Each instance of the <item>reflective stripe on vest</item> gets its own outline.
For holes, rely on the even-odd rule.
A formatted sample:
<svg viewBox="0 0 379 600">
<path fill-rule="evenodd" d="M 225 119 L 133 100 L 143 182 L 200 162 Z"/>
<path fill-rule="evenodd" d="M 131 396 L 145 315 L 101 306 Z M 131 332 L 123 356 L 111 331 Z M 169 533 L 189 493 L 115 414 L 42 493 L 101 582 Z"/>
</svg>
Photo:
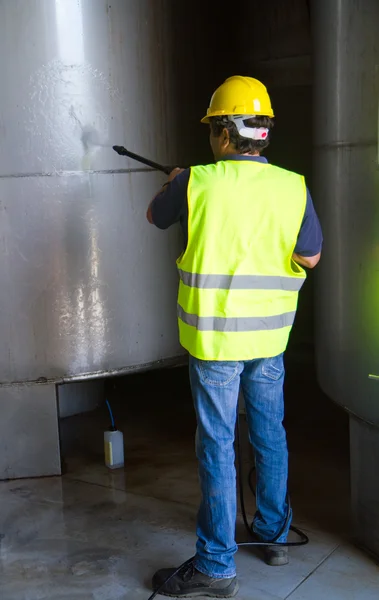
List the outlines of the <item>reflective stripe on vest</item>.
<svg viewBox="0 0 379 600">
<path fill-rule="evenodd" d="M 247 290 L 251 289 L 272 290 L 299 291 L 304 283 L 304 279 L 297 277 L 287 277 L 264 275 L 231 275 L 191 273 L 178 269 L 180 278 L 184 285 L 195 288 L 210 289 L 232 289 Z"/>
<path fill-rule="evenodd" d="M 177 262 L 180 279 L 178 301 L 178 313 L 180 341 L 192 356 L 205 360 L 239 361 L 278 355 L 285 350 L 296 313 L 298 293 L 305 279 L 305 271 L 291 260 L 303 218 L 306 204 L 306 189 L 303 177 L 267 164 L 251 161 L 227 161 L 192 168 L 188 188 L 188 241 L 186 250 Z"/>
<path fill-rule="evenodd" d="M 182 307 L 178 304 L 178 317 L 185 323 L 201 331 L 236 332 L 245 332 L 271 330 L 279 329 L 293 325 L 296 313 L 295 311 L 278 315 L 263 317 L 238 317 L 232 318 L 210 317 L 202 317 L 192 314 L 186 313 Z"/>
</svg>

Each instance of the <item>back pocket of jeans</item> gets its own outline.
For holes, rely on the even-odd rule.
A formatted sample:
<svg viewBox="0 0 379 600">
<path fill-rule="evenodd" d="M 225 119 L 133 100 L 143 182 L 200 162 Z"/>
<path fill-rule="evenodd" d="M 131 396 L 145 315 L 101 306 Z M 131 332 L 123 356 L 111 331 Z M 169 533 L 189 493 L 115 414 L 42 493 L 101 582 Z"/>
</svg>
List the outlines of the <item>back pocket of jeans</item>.
<svg viewBox="0 0 379 600">
<path fill-rule="evenodd" d="M 227 386 L 235 378 L 238 373 L 238 363 L 225 361 L 199 361 L 198 362 L 199 373 L 202 380 L 206 385 L 221 386 Z"/>
<path fill-rule="evenodd" d="M 262 365 L 262 375 L 270 379 L 275 381 L 279 380 L 284 373 L 283 357 L 284 356 L 280 355 L 272 358 L 265 359 Z"/>
</svg>

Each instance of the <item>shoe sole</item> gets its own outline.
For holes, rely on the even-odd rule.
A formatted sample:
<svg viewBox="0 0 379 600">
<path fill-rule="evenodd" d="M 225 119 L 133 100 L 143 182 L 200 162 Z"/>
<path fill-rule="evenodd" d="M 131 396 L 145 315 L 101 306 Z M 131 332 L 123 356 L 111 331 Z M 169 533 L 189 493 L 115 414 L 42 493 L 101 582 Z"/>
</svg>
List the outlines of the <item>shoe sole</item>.
<svg viewBox="0 0 379 600">
<path fill-rule="evenodd" d="M 209 588 L 200 588 L 190 593 L 187 592 L 182 594 L 171 594 L 163 592 L 159 592 L 159 594 L 167 597 L 176 598 L 189 598 L 205 596 L 205 597 L 220 598 L 231 598 L 235 597 L 239 590 L 239 584 L 235 582 L 234 589 L 230 591 L 227 587 L 225 590 L 213 590 Z"/>
</svg>

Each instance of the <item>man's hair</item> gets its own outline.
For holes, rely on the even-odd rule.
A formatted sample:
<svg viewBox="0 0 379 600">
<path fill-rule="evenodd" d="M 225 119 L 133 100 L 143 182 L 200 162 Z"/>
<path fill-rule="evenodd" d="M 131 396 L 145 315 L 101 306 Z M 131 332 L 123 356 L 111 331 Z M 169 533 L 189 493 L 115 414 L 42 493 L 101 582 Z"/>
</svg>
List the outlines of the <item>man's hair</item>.
<svg viewBox="0 0 379 600">
<path fill-rule="evenodd" d="M 266 128 L 270 131 L 266 139 L 262 140 L 253 140 L 249 138 L 243 137 L 239 134 L 236 124 L 232 121 L 229 120 L 227 116 L 210 117 L 210 125 L 212 133 L 215 137 L 219 137 L 224 129 L 227 129 L 230 139 L 231 144 L 236 148 L 237 152 L 242 154 L 249 153 L 261 152 L 269 146 L 271 131 L 274 125 L 274 122 L 272 118 L 265 116 L 256 116 L 245 121 L 246 127 Z"/>
</svg>

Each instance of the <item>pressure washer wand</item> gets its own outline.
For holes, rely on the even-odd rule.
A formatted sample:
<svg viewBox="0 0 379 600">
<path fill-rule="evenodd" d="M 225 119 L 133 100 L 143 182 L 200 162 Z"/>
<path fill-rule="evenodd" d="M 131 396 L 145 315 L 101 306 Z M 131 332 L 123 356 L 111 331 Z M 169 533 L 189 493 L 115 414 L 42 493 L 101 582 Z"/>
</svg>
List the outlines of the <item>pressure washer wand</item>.
<svg viewBox="0 0 379 600">
<path fill-rule="evenodd" d="M 126 156 L 159 171 L 163 172 L 168 175 L 170 174 L 174 167 L 165 166 L 150 160 L 146 158 L 132 152 L 128 150 L 122 146 L 113 146 L 113 150 L 117 153 L 122 156 Z"/>
</svg>

